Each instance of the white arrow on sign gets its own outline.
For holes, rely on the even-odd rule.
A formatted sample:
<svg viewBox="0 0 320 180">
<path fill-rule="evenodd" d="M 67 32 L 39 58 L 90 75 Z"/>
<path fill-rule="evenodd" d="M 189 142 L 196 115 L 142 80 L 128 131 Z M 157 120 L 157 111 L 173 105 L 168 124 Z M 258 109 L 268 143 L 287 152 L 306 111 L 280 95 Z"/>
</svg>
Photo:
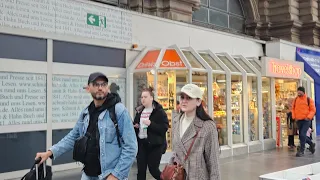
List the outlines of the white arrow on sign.
<svg viewBox="0 0 320 180">
<path fill-rule="evenodd" d="M 88 19 L 89 19 L 89 20 L 92 25 L 95 21 L 95 18 L 91 15 Z"/>
</svg>

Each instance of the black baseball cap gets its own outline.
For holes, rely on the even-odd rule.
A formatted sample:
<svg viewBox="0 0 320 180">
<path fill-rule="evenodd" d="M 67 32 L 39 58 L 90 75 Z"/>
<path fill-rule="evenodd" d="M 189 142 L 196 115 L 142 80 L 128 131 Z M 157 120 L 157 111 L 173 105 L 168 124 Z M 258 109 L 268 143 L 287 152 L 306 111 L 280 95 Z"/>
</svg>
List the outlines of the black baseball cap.
<svg viewBox="0 0 320 180">
<path fill-rule="evenodd" d="M 95 73 L 90 74 L 88 81 L 88 85 L 89 84 L 93 82 L 99 78 L 100 78 L 104 79 L 108 84 L 108 78 L 103 73 L 99 72 L 95 72 Z"/>
</svg>

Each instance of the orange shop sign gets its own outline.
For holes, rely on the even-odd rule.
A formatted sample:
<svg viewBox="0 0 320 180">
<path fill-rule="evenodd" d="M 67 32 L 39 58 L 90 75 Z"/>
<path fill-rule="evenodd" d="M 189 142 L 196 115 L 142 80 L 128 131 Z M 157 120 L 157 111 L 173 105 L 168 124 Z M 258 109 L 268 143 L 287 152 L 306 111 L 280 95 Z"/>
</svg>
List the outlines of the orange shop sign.
<svg viewBox="0 0 320 180">
<path fill-rule="evenodd" d="M 155 64 L 160 53 L 160 50 L 151 50 L 149 51 L 148 51 L 141 61 L 139 63 L 136 68 L 137 69 L 149 69 L 153 68 Z"/>
<path fill-rule="evenodd" d="M 183 68 L 187 67 L 185 65 L 176 51 L 177 50 L 169 49 L 171 50 L 166 50 L 166 51 L 161 62 L 160 67 L 161 68 Z"/>
<path fill-rule="evenodd" d="M 269 77 L 284 78 L 288 78 L 301 79 L 303 74 L 304 68 L 304 64 L 301 62 L 274 59 L 270 58 L 267 58 L 262 60 L 262 69 L 263 67 L 262 74 L 264 76 Z"/>
</svg>

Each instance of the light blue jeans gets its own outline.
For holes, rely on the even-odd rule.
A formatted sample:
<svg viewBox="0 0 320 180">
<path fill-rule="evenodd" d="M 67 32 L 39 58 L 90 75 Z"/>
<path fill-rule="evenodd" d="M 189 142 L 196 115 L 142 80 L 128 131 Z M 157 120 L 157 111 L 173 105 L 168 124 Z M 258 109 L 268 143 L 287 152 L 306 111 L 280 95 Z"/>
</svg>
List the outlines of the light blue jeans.
<svg viewBox="0 0 320 180">
<path fill-rule="evenodd" d="M 81 180 L 99 180 L 99 178 L 98 177 L 94 177 L 88 176 L 84 173 L 86 172 L 82 172 L 82 175 Z"/>
</svg>

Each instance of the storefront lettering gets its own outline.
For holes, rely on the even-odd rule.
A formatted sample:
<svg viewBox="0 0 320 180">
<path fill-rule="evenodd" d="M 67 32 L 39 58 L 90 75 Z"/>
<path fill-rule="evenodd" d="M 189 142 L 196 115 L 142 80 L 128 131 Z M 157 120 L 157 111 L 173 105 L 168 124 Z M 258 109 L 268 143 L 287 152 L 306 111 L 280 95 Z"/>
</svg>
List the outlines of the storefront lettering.
<svg viewBox="0 0 320 180">
<path fill-rule="evenodd" d="M 282 64 L 277 62 L 271 61 L 270 60 L 271 69 L 272 73 L 283 75 L 286 75 L 296 77 L 300 77 L 302 71 L 301 67 L 295 66 L 291 64 Z"/>
<path fill-rule="evenodd" d="M 163 60 L 161 63 L 161 67 L 185 67 L 183 63 L 181 62 L 183 61 L 175 62 Z"/>
<path fill-rule="evenodd" d="M 153 68 L 153 67 L 155 64 L 155 62 L 140 62 L 137 67 L 136 69 L 147 68 Z"/>
</svg>

